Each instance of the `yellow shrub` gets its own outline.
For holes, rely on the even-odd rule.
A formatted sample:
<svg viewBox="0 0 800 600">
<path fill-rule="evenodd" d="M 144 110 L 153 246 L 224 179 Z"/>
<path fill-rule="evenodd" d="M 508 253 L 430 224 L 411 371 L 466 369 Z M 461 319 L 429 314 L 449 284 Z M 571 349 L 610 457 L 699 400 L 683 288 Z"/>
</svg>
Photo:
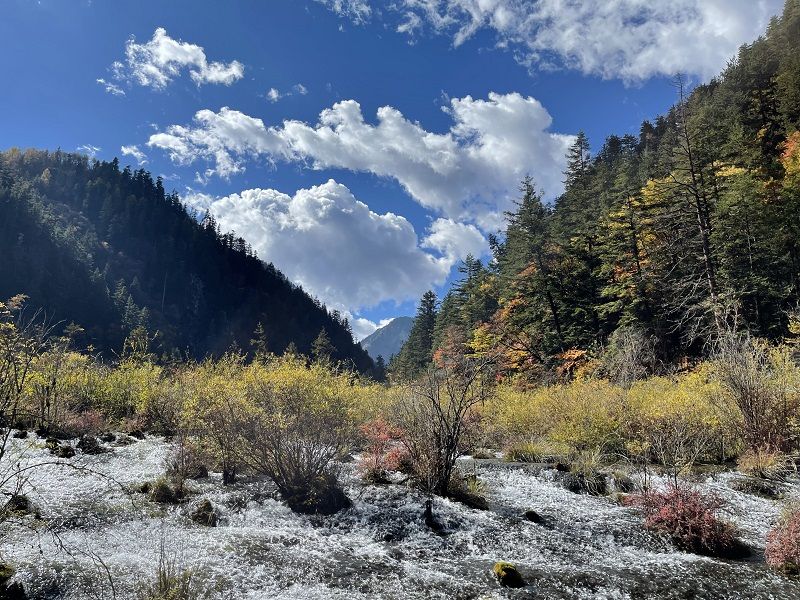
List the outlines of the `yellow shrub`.
<svg viewBox="0 0 800 600">
<path fill-rule="evenodd" d="M 582 379 L 565 384 L 539 388 L 524 392 L 503 385 L 484 409 L 484 419 L 490 425 L 498 429 L 508 441 L 530 441 L 545 439 L 568 447 L 572 453 L 587 449 L 606 448 L 618 443 L 620 424 L 624 418 L 623 410 L 624 390 L 604 380 Z"/>
</svg>

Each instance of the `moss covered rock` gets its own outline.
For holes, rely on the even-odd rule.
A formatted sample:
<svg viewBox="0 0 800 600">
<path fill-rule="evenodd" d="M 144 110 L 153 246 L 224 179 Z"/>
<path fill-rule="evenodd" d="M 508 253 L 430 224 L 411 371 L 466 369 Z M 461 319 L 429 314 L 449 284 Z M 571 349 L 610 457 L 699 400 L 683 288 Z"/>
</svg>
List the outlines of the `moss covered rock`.
<svg viewBox="0 0 800 600">
<path fill-rule="evenodd" d="M 525 586 L 525 582 L 522 576 L 517 569 L 512 563 L 501 561 L 494 563 L 493 572 L 499 583 L 502 587 L 520 588 Z"/>
<path fill-rule="evenodd" d="M 160 478 L 151 485 L 149 492 L 149 499 L 153 502 L 164 504 L 174 504 L 178 502 L 180 498 L 169 483 L 165 478 Z"/>
<path fill-rule="evenodd" d="M 574 473 L 570 472 L 564 474 L 562 481 L 563 486 L 571 492 L 581 494 L 604 495 L 607 489 L 605 476 L 601 473 L 597 472 L 593 473 Z"/>
<path fill-rule="evenodd" d="M 30 514 L 34 512 L 32 504 L 26 495 L 17 493 L 12 493 L 5 505 L 4 509 L 10 513 L 23 514 Z"/>
<path fill-rule="evenodd" d="M 323 477 L 307 486 L 297 487 L 282 494 L 291 510 L 295 512 L 306 514 L 313 514 L 330 515 L 350 507 L 352 503 L 333 478 Z"/>
<path fill-rule="evenodd" d="M 748 477 L 744 478 L 738 478 L 732 481 L 730 485 L 732 489 L 741 492 L 755 495 L 771 499 L 779 499 L 783 497 L 782 489 L 776 483 L 766 480 L 754 477 Z"/>
<path fill-rule="evenodd" d="M 191 520 L 198 524 L 211 527 L 215 527 L 218 522 L 218 517 L 211 502 L 207 499 L 203 499 L 194 509 L 190 514 Z"/>
<path fill-rule="evenodd" d="M 50 453 L 59 458 L 69 459 L 75 456 L 75 449 L 70 444 L 62 443 L 55 437 L 51 437 L 46 439 L 46 446 L 50 452 Z"/>
</svg>

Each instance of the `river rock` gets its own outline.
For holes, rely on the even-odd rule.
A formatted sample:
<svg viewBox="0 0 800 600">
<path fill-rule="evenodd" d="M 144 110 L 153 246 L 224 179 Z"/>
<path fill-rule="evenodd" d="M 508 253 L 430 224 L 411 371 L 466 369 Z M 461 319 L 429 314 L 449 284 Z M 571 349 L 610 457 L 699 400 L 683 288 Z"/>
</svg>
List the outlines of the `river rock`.
<svg viewBox="0 0 800 600">
<path fill-rule="evenodd" d="M 501 586 L 513 588 L 520 588 L 525 586 L 525 581 L 515 566 L 511 563 L 500 561 L 501 562 L 496 562 L 493 568 L 493 572 Z"/>
<path fill-rule="evenodd" d="M 179 499 L 174 490 L 163 477 L 152 484 L 149 494 L 149 499 L 154 502 L 162 504 L 173 504 L 177 503 Z"/>
<path fill-rule="evenodd" d="M 215 527 L 218 522 L 218 517 L 211 502 L 207 499 L 203 499 L 190 514 L 191 520 L 198 524 L 211 527 Z"/>
<path fill-rule="evenodd" d="M 783 497 L 782 491 L 778 485 L 772 482 L 763 479 L 751 477 L 745 478 L 737 478 L 730 483 L 731 488 L 737 491 L 755 495 L 771 499 L 779 499 Z"/>
<path fill-rule="evenodd" d="M 526 510 L 523 516 L 524 516 L 525 520 L 536 524 L 539 524 L 543 522 L 542 516 L 533 510 Z"/>
<path fill-rule="evenodd" d="M 9 583 L 15 573 L 14 569 L 5 564 L 0 564 L 0 599 L 5 600 L 28 600 L 28 598 L 23 587 L 20 583 Z"/>
<path fill-rule="evenodd" d="M 107 451 L 101 446 L 96 437 L 87 435 L 83 435 L 77 443 L 77 448 L 85 454 L 94 455 L 100 454 Z"/>
<path fill-rule="evenodd" d="M 307 488 L 284 491 L 282 494 L 287 504 L 292 511 L 304 514 L 310 514 L 331 515 L 348 508 L 352 505 L 351 501 L 339 486 L 334 477 L 322 477 Z"/>
<path fill-rule="evenodd" d="M 49 449 L 50 453 L 59 458 L 69 459 L 75 456 L 75 450 L 70 444 L 62 444 L 55 438 L 50 437 L 46 441 L 46 447 Z"/>
<path fill-rule="evenodd" d="M 13 493 L 10 497 L 6 504 L 6 509 L 12 512 L 20 513 L 24 513 L 26 514 L 31 512 L 31 503 L 27 496 L 23 494 Z"/>
</svg>

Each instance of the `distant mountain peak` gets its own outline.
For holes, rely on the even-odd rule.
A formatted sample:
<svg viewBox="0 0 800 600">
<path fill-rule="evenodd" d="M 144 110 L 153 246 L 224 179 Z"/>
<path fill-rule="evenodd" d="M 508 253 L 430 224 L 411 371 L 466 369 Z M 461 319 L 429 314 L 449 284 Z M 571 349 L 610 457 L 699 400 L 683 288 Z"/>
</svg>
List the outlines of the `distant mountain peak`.
<svg viewBox="0 0 800 600">
<path fill-rule="evenodd" d="M 362 348 L 367 351 L 373 359 L 377 359 L 378 356 L 382 356 L 387 363 L 392 356 L 397 354 L 407 339 L 411 329 L 414 318 L 407 316 L 401 316 L 394 319 L 365 338 L 361 342 Z"/>
</svg>

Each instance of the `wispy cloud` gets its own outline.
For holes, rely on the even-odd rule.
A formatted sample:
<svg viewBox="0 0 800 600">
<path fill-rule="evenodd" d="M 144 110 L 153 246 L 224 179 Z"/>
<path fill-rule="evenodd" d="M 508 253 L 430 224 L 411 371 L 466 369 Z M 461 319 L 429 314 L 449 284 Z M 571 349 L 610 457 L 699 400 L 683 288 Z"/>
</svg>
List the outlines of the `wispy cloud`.
<svg viewBox="0 0 800 600">
<path fill-rule="evenodd" d="M 395 30 L 415 38 L 428 32 L 451 37 L 454 46 L 460 46 L 482 29 L 495 33 L 497 46 L 510 50 L 519 62 L 537 69 L 570 68 L 586 74 L 635 82 L 654 76 L 686 72 L 706 79 L 719 72 L 740 46 L 762 34 L 771 17 L 780 13 L 784 0 L 677 0 L 650 2 L 635 0 L 398 0 L 386 5 L 388 13 L 396 17 Z M 372 4 L 364 0 L 343 1 L 319 0 L 332 10 L 361 24 L 373 14 Z"/>
<path fill-rule="evenodd" d="M 86 144 L 79 146 L 75 149 L 87 155 L 92 159 L 103 149 L 99 147 L 89 144 Z"/>
<path fill-rule="evenodd" d="M 272 86 L 266 93 L 266 97 L 270 102 L 274 103 L 284 98 L 294 95 L 308 95 L 308 89 L 302 83 L 297 83 L 291 87 L 291 90 L 283 92 Z"/>
<path fill-rule="evenodd" d="M 146 164 L 148 161 L 146 154 L 135 145 L 123 145 L 120 149 L 121 154 L 124 156 L 130 156 L 136 160 L 139 166 Z"/>
<path fill-rule="evenodd" d="M 118 85 L 103 78 L 99 78 L 95 81 L 104 87 L 105 91 L 113 95 L 120 96 L 125 96 L 126 92 Z"/>
</svg>

